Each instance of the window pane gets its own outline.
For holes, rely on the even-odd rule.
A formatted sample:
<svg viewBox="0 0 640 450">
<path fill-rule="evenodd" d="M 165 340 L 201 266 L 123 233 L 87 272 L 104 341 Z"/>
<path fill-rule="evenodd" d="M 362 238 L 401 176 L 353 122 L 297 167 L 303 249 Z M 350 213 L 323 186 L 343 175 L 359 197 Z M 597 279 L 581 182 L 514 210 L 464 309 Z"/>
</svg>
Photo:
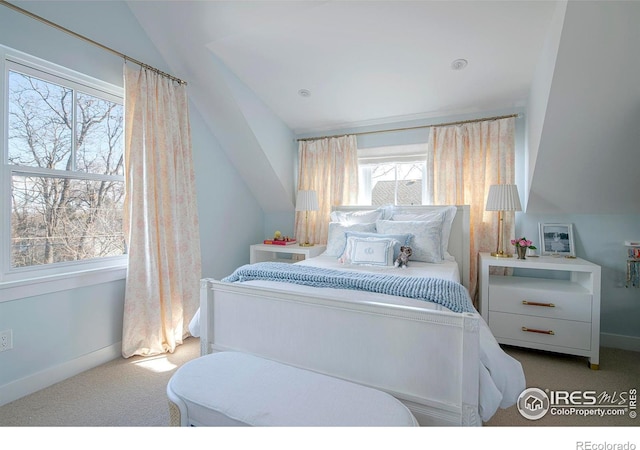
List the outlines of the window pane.
<svg viewBox="0 0 640 450">
<path fill-rule="evenodd" d="M 11 164 L 62 170 L 71 169 L 72 118 L 72 90 L 37 78 L 9 71 L 8 134 L 8 159 Z"/>
<path fill-rule="evenodd" d="M 77 180 L 53 177 L 30 177 L 14 175 L 12 179 L 12 215 L 11 220 L 12 246 L 11 267 L 21 267 L 120 255 L 125 253 L 124 237 L 122 229 L 122 215 L 124 196 L 124 181 L 114 181 Z"/>
<path fill-rule="evenodd" d="M 374 164 L 371 168 L 371 204 L 376 206 L 388 204 L 395 204 L 395 163 L 390 163 L 388 164 Z"/>
<path fill-rule="evenodd" d="M 76 132 L 76 164 L 77 170 L 90 173 L 117 175 L 123 175 L 123 109 L 121 105 L 80 92 L 78 92 L 76 106 L 77 115 Z"/>
<path fill-rule="evenodd" d="M 422 205 L 423 181 L 423 169 L 425 165 L 424 163 L 402 163 L 397 165 L 397 183 L 396 187 L 397 191 L 397 205 Z"/>
<path fill-rule="evenodd" d="M 423 172 L 425 164 L 421 162 L 414 163 L 384 163 L 371 165 L 371 204 L 375 206 L 390 204 L 401 205 L 418 205 L 422 204 L 423 183 Z"/>
</svg>

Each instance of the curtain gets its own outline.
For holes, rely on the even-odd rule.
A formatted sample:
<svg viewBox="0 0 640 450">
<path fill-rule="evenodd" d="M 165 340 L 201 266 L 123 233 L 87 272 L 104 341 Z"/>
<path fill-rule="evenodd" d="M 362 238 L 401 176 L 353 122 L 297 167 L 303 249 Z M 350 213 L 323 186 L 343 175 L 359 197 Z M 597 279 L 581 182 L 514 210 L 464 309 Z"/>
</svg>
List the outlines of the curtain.
<svg viewBox="0 0 640 450">
<path fill-rule="evenodd" d="M 125 196 L 124 229 L 128 247 L 128 261 L 123 324 L 122 354 L 125 358 L 135 355 L 150 355 L 172 352 L 188 335 L 188 324 L 199 305 L 199 280 L 201 276 L 201 266 L 196 194 L 186 87 L 147 69 L 132 68 L 125 64 Z"/>
<path fill-rule="evenodd" d="M 463 204 L 470 205 L 470 244 L 471 249 L 470 262 L 470 295 L 477 302 L 477 253 L 495 251 L 498 231 L 498 213 L 493 211 L 485 211 L 487 194 L 492 184 L 513 184 L 515 175 L 515 145 L 514 134 L 515 122 L 514 117 L 496 120 L 475 122 L 466 124 L 431 128 L 427 156 L 427 179 L 429 184 L 430 204 Z M 510 240 L 515 237 L 515 214 L 511 212 L 504 212 L 504 236 Z"/>
<path fill-rule="evenodd" d="M 299 159 L 298 178 L 298 190 L 315 190 L 318 198 L 318 211 L 309 213 L 309 242 L 317 244 L 326 244 L 328 235 L 328 228 L 329 218 L 332 206 L 353 204 L 357 203 L 358 187 L 358 172 L 357 141 L 355 135 L 304 141 L 300 141 L 298 155 Z M 305 235 L 305 212 L 296 212 L 294 233 L 297 237 Z"/>
</svg>

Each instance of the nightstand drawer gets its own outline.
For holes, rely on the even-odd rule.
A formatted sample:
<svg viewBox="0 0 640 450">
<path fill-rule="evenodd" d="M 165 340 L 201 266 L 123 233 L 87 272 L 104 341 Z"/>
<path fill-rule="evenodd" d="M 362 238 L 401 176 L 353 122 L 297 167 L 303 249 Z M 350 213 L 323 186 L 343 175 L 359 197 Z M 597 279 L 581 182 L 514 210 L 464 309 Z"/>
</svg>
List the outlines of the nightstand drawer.
<svg viewBox="0 0 640 450">
<path fill-rule="evenodd" d="M 566 284 L 551 290 L 553 280 L 541 283 L 539 281 L 535 287 L 529 286 L 526 281 L 521 284 L 510 282 L 500 282 L 492 283 L 489 288 L 489 295 L 490 301 L 489 310 L 493 311 L 552 318 L 572 320 L 586 322 L 591 322 L 592 302 L 592 295 L 586 292 L 576 292 L 576 289 L 562 289 Z M 499 279 L 508 277 L 495 277 Z"/>
<path fill-rule="evenodd" d="M 530 316 L 525 316 L 505 313 L 491 312 L 489 325 L 493 333 L 498 340 L 502 339 L 515 340 L 526 342 L 532 342 L 549 345 L 586 350 L 591 350 L 591 323 Z"/>
</svg>

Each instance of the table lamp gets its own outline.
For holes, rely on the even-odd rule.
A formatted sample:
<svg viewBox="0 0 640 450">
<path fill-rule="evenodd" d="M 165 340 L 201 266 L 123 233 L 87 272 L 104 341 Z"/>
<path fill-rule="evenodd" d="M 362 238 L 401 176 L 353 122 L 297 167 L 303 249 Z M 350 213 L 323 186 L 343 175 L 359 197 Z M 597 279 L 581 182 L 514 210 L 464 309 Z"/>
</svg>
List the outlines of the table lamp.
<svg viewBox="0 0 640 450">
<path fill-rule="evenodd" d="M 486 206 L 486 211 L 498 211 L 499 216 L 498 237 L 497 250 L 490 255 L 497 257 L 512 257 L 512 254 L 504 251 L 504 243 L 503 216 L 505 211 L 521 211 L 521 205 L 516 185 L 506 184 L 500 184 L 496 185 L 490 185 Z"/>
<path fill-rule="evenodd" d="M 305 246 L 307 247 L 315 245 L 309 242 L 308 223 L 308 217 L 309 211 L 318 211 L 318 203 L 316 191 L 312 190 L 299 190 L 297 194 L 296 211 L 305 211 L 305 238 L 303 242 L 299 242 L 299 246 Z"/>
</svg>

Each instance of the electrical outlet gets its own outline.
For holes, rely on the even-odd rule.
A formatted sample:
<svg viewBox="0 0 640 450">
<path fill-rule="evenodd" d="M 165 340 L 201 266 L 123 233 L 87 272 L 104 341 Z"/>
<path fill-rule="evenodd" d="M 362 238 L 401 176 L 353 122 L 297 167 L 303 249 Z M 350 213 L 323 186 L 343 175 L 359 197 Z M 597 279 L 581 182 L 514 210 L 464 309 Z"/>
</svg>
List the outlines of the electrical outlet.
<svg viewBox="0 0 640 450">
<path fill-rule="evenodd" d="M 12 330 L 6 330 L 0 332 L 0 352 L 12 349 L 13 348 L 12 335 Z"/>
</svg>

